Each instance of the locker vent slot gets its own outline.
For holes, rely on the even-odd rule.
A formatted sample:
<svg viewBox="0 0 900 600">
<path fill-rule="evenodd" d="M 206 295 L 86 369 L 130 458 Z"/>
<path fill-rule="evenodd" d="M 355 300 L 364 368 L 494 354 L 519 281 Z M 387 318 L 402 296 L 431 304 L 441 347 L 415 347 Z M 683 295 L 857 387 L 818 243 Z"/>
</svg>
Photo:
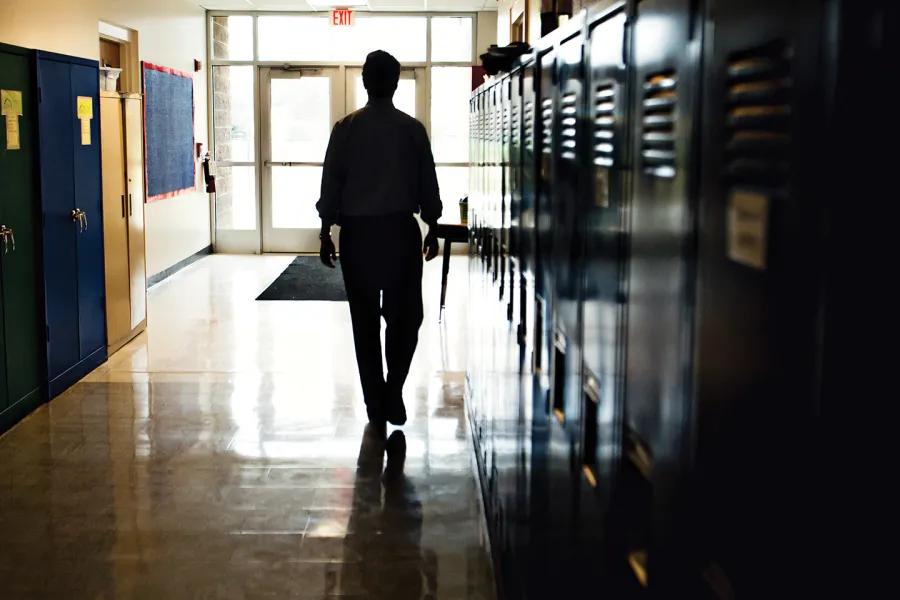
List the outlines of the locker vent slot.
<svg viewBox="0 0 900 600">
<path fill-rule="evenodd" d="M 552 99 L 546 99 L 542 101 L 542 115 L 542 152 L 549 155 L 552 151 L 552 133 L 553 111 L 553 104 Z"/>
<path fill-rule="evenodd" d="M 532 101 L 528 101 L 525 105 L 524 114 L 525 146 L 528 151 L 534 151 L 534 106 Z"/>
<path fill-rule="evenodd" d="M 663 178 L 674 178 L 676 171 L 675 127 L 676 119 L 677 95 L 676 93 L 677 79 L 675 71 L 668 71 L 648 77 L 643 86 L 643 104 L 641 149 L 643 170 L 646 174 Z"/>
<path fill-rule="evenodd" d="M 614 160 L 614 137 L 616 90 L 614 83 L 602 83 L 596 89 L 594 107 L 594 165 L 604 167 L 612 167 Z"/>
<path fill-rule="evenodd" d="M 518 104 L 512 107 L 512 119 L 511 142 L 514 147 L 519 147 L 521 140 L 520 111 Z"/>
<path fill-rule="evenodd" d="M 575 160 L 577 147 L 577 134 L 578 114 L 577 103 L 578 97 L 574 92 L 570 92 L 562 96 L 560 117 L 561 157 L 566 160 Z"/>
<path fill-rule="evenodd" d="M 790 94 L 792 86 L 791 65 L 792 49 L 783 43 L 777 43 L 731 55 L 727 69 L 728 90 L 726 111 L 727 139 L 725 151 L 726 159 L 726 173 L 733 182 L 776 187 L 786 187 L 789 173 L 789 148 L 791 140 L 791 116 Z"/>
<path fill-rule="evenodd" d="M 509 105 L 504 105 L 502 111 L 502 120 L 500 123 L 502 131 L 501 134 L 501 140 L 504 145 L 508 143 L 509 139 L 510 127 L 510 110 Z"/>
</svg>

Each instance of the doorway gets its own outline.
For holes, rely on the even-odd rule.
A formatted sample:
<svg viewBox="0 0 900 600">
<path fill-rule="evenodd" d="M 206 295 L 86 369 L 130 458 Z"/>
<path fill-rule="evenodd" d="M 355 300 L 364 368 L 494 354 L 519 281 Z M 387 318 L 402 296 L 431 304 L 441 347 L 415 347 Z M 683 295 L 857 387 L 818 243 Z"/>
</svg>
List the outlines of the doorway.
<svg viewBox="0 0 900 600">
<path fill-rule="evenodd" d="M 274 253 L 318 253 L 320 223 L 315 205 L 319 198 L 323 163 L 332 127 L 340 119 L 365 105 L 367 97 L 362 81 L 362 70 L 358 68 L 332 67 L 320 68 L 260 67 L 262 172 L 262 251 Z M 423 68 L 403 69 L 394 101 L 397 108 L 423 121 L 426 104 Z"/>
</svg>

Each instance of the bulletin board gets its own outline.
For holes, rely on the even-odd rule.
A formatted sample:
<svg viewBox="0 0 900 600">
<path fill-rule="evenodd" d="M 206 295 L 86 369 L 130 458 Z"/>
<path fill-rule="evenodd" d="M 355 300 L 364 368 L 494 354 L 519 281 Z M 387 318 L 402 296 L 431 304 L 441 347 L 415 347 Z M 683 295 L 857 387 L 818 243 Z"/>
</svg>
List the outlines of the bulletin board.
<svg viewBox="0 0 900 600">
<path fill-rule="evenodd" d="M 179 195 L 196 189 L 196 177 L 194 156 L 194 95 L 192 75 L 172 69 L 142 62 L 142 77 L 144 97 L 145 169 L 148 203 Z"/>
</svg>

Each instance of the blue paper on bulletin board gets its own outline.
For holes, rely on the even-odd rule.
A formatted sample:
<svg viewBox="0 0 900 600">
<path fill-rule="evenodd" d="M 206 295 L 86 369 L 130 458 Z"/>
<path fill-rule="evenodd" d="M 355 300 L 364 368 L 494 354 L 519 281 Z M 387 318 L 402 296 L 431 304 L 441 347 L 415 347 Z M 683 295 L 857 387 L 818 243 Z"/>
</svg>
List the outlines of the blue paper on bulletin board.
<svg viewBox="0 0 900 600">
<path fill-rule="evenodd" d="M 194 103 L 192 75 L 144 62 L 143 67 L 145 148 L 145 158 L 148 202 L 164 199 L 196 189 L 195 163 L 193 158 L 194 148 Z"/>
</svg>

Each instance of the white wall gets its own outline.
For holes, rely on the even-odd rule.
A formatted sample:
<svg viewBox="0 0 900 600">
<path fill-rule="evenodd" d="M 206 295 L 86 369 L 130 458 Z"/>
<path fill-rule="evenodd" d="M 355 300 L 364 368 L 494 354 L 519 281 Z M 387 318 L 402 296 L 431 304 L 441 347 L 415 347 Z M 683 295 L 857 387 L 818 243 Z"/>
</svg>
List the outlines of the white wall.
<svg viewBox="0 0 900 600">
<path fill-rule="evenodd" d="M 206 69 L 206 12 L 188 0 L 0 0 L 0 42 L 95 59 L 99 58 L 98 22 L 102 20 L 137 30 L 139 34 L 139 56 L 141 60 L 192 73 L 194 59 L 202 60 Z M 198 184 L 198 191 L 146 205 L 147 270 L 150 275 L 156 274 L 210 245 L 210 209 L 208 196 Z M 195 139 L 208 147 L 207 91 L 205 72 L 195 73 Z"/>
<path fill-rule="evenodd" d="M 497 24 L 498 14 L 494 11 L 488 12 L 479 12 L 477 15 L 477 24 L 476 29 L 477 33 L 476 42 L 476 63 L 480 63 L 478 56 L 486 52 L 490 45 L 497 43 Z"/>
</svg>

